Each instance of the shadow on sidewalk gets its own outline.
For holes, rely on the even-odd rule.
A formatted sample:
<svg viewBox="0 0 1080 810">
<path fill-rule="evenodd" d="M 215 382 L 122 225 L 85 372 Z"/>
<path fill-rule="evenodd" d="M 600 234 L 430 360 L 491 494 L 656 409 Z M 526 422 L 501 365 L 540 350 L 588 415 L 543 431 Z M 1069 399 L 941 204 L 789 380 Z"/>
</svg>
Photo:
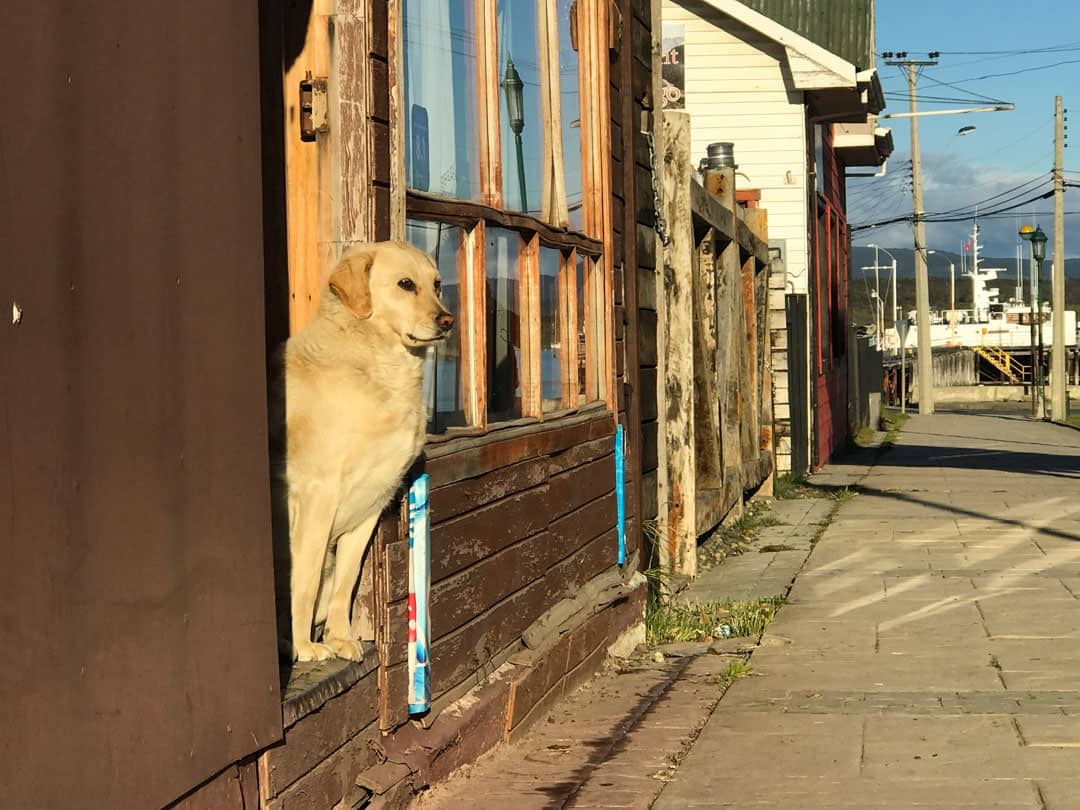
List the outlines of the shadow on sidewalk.
<svg viewBox="0 0 1080 810">
<path fill-rule="evenodd" d="M 905 430 L 902 435 L 907 439 L 919 436 L 970 439 L 998 443 L 1059 447 L 1062 452 L 1057 453 L 990 448 L 977 446 L 953 447 L 904 443 L 895 445 L 875 459 L 871 457 L 876 451 L 872 448 L 854 448 L 835 462 L 839 464 L 871 463 L 892 468 L 965 470 L 970 472 L 989 471 L 1080 480 L 1080 455 L 1072 454 L 1070 446 L 983 437 L 927 433 Z M 1051 528 L 1033 526 L 1028 522 L 964 508 L 955 504 L 945 504 L 892 489 L 886 490 L 860 484 L 843 487 L 814 484 L 812 480 L 806 484 L 830 493 L 844 488 L 854 492 L 884 497 L 921 506 L 935 508 L 948 515 L 991 520 L 1007 526 L 1032 529 L 1039 534 L 1076 542 L 1080 541 L 1080 535 Z"/>
</svg>

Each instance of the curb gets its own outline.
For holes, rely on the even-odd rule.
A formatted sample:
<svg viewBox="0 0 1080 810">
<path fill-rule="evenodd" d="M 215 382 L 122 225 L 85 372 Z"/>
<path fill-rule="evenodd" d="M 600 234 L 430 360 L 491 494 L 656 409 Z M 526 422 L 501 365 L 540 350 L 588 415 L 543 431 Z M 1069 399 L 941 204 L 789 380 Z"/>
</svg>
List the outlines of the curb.
<svg viewBox="0 0 1080 810">
<path fill-rule="evenodd" d="M 1075 425 L 1068 423 L 1054 420 L 1046 420 L 1048 423 L 1073 430 L 1080 431 L 1080 426 Z"/>
</svg>

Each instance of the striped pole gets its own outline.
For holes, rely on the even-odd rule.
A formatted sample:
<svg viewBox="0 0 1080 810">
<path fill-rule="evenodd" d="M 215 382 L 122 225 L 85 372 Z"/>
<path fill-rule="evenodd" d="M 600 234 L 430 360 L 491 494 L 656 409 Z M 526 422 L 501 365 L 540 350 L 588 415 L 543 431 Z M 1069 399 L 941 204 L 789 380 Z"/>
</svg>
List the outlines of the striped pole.
<svg viewBox="0 0 1080 810">
<path fill-rule="evenodd" d="M 622 424 L 618 424 L 616 428 L 615 441 L 615 487 L 617 506 L 617 533 L 618 541 L 617 561 L 620 566 L 626 563 L 625 512 L 624 452 L 624 428 Z"/>
<path fill-rule="evenodd" d="M 430 710 L 429 656 L 429 644 L 430 528 L 428 513 L 428 495 L 429 475 L 423 474 L 412 483 L 409 492 L 409 524 L 408 545 L 409 551 L 408 638 L 408 714 L 422 714 Z"/>
</svg>

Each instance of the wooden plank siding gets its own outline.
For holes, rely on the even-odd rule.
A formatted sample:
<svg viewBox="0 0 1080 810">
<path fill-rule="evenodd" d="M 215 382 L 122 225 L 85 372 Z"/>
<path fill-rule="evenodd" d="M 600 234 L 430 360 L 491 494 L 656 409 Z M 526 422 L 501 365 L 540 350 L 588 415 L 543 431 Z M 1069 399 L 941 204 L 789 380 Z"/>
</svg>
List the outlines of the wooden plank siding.
<svg viewBox="0 0 1080 810">
<path fill-rule="evenodd" d="M 572 590 L 614 564 L 616 555 L 613 440 L 610 416 L 601 415 L 573 432 L 563 430 L 564 438 L 578 443 L 562 446 L 555 444 L 531 459 L 500 467 L 478 476 L 435 486 L 430 495 L 432 526 L 431 616 L 433 699 L 483 671 L 498 653 L 517 642 L 525 628 Z M 407 646 L 407 549 L 402 525 L 398 539 L 386 544 L 383 552 L 387 573 L 387 633 L 383 664 L 392 672 L 405 666 Z M 450 466 L 452 457 L 438 461 L 444 469 Z M 589 439 L 598 428 L 608 435 Z M 522 444 L 523 439 L 508 439 L 507 445 Z M 405 677 L 397 671 L 389 677 Z"/>
</svg>

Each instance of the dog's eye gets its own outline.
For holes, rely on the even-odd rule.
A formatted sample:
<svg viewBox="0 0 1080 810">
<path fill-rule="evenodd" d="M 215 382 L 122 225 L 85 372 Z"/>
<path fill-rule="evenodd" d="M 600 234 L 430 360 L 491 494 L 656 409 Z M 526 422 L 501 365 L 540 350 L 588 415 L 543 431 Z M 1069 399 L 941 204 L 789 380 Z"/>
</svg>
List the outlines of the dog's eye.
<svg viewBox="0 0 1080 810">
<path fill-rule="evenodd" d="M 441 291 L 442 285 L 441 286 L 441 281 L 435 281 L 434 286 L 434 290 L 438 295 Z"/>
<path fill-rule="evenodd" d="M 398 281 L 398 286 L 403 290 L 411 292 L 415 291 L 416 287 L 415 283 L 412 279 L 408 278 L 403 278 Z"/>
</svg>

